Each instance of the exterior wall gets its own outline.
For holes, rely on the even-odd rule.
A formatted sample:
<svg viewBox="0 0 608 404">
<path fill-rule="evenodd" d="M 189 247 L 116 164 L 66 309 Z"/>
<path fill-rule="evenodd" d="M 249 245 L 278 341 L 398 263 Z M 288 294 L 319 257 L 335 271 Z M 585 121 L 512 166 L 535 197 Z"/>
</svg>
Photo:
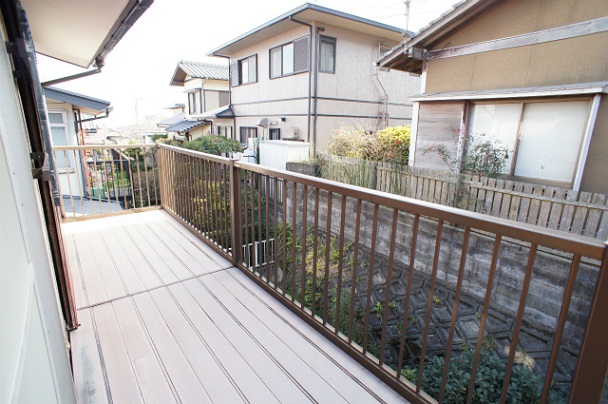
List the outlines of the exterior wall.
<svg viewBox="0 0 608 404">
<path fill-rule="evenodd" d="M 608 33 L 601 33 L 564 40 L 523 47 L 431 61 L 428 65 L 427 76 L 427 93 L 555 85 L 603 81 L 608 81 L 608 54 L 605 50 L 605 45 L 608 41 Z M 511 36 L 584 21 L 608 15 L 608 2 L 601 0 L 576 1 L 570 0 L 509 0 L 493 9 L 435 47 L 439 49 Z"/>
<path fill-rule="evenodd" d="M 299 142 L 275 140 L 269 140 L 260 143 L 260 164 L 264 166 L 282 170 L 285 170 L 288 162 L 295 162 L 304 161 L 309 159 L 309 154 L 310 144 L 306 142 Z"/>
<path fill-rule="evenodd" d="M 30 152 L 20 99 L 16 91 L 12 65 L 4 48 L 0 53 L 0 143 L 0 204 L 2 211 L 0 218 L 0 298 L 0 347 L 0 401 L 8 403 L 76 403 L 66 345 L 65 324 L 62 320 L 41 206 L 37 182 L 32 179 L 31 170 Z M 3 22 L 0 22 L 0 39 L 5 42 Z"/>
<path fill-rule="evenodd" d="M 414 165 L 417 167 L 444 170 L 450 169 L 436 152 L 426 152 L 431 146 L 440 145 L 445 147 L 452 157 L 456 157 L 461 124 L 465 108 L 465 101 L 454 101 L 452 102 L 437 102 L 421 103 L 415 147 Z"/>
<path fill-rule="evenodd" d="M 198 138 L 202 136 L 210 135 L 211 133 L 211 125 L 204 125 L 200 127 L 198 127 L 188 132 L 192 140 Z"/>
</svg>

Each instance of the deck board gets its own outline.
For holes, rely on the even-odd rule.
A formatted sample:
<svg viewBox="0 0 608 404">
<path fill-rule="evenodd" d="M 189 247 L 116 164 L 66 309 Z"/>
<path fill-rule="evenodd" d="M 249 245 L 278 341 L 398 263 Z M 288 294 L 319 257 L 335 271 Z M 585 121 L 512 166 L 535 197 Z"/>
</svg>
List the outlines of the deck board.
<svg viewBox="0 0 608 404">
<path fill-rule="evenodd" d="M 64 238 L 75 287 L 81 289 L 75 292 L 81 326 L 70 333 L 75 383 L 79 403 L 197 403 L 206 402 L 221 403 L 324 402 L 331 403 L 406 402 L 402 398 L 260 288 L 236 268 L 189 232 L 163 211 L 148 212 L 63 224 Z"/>
</svg>

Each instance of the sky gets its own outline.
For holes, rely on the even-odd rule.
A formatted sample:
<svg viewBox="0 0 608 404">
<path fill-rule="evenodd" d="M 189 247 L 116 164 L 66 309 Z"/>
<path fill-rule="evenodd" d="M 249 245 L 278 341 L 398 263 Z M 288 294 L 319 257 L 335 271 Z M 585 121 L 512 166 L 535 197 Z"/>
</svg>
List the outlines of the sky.
<svg viewBox="0 0 608 404">
<path fill-rule="evenodd" d="M 166 107 L 172 104 L 186 102 L 182 87 L 170 87 L 170 81 L 179 60 L 187 60 L 225 64 L 225 59 L 205 57 L 208 52 L 260 25 L 303 4 L 305 0 L 259 1 L 241 0 L 207 1 L 196 0 L 155 0 L 152 5 L 127 33 L 108 56 L 102 73 L 62 84 L 57 87 L 111 102 L 113 109 L 109 118 L 97 121 L 100 127 L 116 128 L 126 125 L 134 125 L 157 120 L 160 114 L 168 114 Z M 402 28 L 406 25 L 404 0 L 309 0 L 309 2 Z M 458 0 L 411 0 L 409 30 L 415 32 L 449 9 Z M 39 55 L 38 64 L 41 82 L 83 71 L 83 69 Z"/>
</svg>

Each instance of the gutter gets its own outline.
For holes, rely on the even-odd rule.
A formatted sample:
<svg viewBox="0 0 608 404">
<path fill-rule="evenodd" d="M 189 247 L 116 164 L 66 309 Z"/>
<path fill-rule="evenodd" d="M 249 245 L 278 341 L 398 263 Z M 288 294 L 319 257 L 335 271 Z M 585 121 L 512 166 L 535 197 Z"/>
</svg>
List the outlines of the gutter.
<svg viewBox="0 0 608 404">
<path fill-rule="evenodd" d="M 309 27 L 309 35 L 310 39 L 309 46 L 309 72 L 308 79 L 309 77 L 308 90 L 308 111 L 307 118 L 308 116 L 307 131 L 307 142 L 310 143 L 311 139 L 311 121 L 312 87 L 312 72 L 313 38 L 313 26 L 310 24 L 296 19 L 289 15 L 289 20 L 296 23 Z M 316 153 L 316 106 L 315 109 L 315 125 L 314 130 L 313 153 L 313 157 Z M 316 68 L 315 70 L 315 84 L 316 82 Z M 315 67 L 316 65 L 316 53 L 315 55 Z M 315 92 L 315 99 L 316 97 L 316 90 Z"/>
</svg>

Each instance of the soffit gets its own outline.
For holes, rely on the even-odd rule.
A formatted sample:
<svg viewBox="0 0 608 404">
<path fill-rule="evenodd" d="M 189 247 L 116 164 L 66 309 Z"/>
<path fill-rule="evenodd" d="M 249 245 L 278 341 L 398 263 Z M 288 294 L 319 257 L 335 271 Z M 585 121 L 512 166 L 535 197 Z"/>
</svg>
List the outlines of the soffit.
<svg viewBox="0 0 608 404">
<path fill-rule="evenodd" d="M 75 65 L 87 68 L 104 52 L 104 48 L 113 47 L 115 43 L 131 27 L 122 25 L 123 20 L 131 19 L 133 9 L 141 7 L 136 0 L 105 0 L 101 1 L 81 0 L 20 0 L 26 12 L 37 52 Z M 151 4 L 148 0 L 142 12 Z"/>
</svg>

